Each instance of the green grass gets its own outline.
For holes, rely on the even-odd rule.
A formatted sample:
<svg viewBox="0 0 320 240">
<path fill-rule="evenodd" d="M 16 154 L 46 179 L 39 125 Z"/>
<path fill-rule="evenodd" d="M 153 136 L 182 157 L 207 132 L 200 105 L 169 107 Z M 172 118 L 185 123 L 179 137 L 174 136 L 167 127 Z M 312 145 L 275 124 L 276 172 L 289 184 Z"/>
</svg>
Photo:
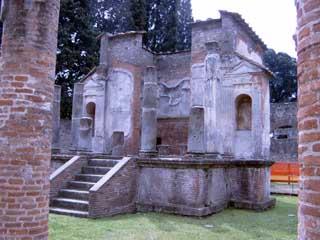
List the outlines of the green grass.
<svg viewBox="0 0 320 240">
<path fill-rule="evenodd" d="M 249 211 L 232 209 L 228 209 L 218 214 L 203 219 L 183 217 L 171 215 L 154 213 L 125 215 L 111 218 L 96 220 L 83 219 L 54 215 L 50 215 L 50 240 L 117 240 L 188 240 L 246 240 L 252 239 L 269 240 L 291 240 L 296 238 L 297 216 L 296 218 L 297 197 L 287 197 L 277 196 L 277 207 L 267 212 L 259 213 Z"/>
</svg>

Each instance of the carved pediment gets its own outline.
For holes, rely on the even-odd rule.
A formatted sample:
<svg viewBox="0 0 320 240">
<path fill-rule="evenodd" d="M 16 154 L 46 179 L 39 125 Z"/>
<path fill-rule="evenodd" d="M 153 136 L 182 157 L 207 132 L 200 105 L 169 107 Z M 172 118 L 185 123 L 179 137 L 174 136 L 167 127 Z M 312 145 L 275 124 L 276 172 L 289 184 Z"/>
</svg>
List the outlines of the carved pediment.
<svg viewBox="0 0 320 240">
<path fill-rule="evenodd" d="M 239 75 L 245 75 L 247 74 L 261 72 L 262 70 L 256 66 L 250 63 L 245 61 L 242 61 L 225 74 L 226 77 L 230 76 Z"/>
<path fill-rule="evenodd" d="M 103 83 L 102 85 L 101 81 L 93 79 L 89 79 L 85 85 L 85 88 L 88 89 L 98 89 L 103 88 Z"/>
</svg>

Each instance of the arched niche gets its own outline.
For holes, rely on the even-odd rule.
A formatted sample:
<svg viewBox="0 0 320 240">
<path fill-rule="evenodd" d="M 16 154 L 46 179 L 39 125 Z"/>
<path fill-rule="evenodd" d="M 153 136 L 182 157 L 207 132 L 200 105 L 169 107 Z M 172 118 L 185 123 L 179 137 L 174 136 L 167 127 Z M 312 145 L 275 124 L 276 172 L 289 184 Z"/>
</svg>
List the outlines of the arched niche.
<svg viewBox="0 0 320 240">
<path fill-rule="evenodd" d="M 89 102 L 86 106 L 86 111 L 88 116 L 92 118 L 92 136 L 94 136 L 95 130 L 95 120 L 96 108 L 96 104 L 93 102 Z"/>
<path fill-rule="evenodd" d="M 249 95 L 245 94 L 241 94 L 243 95 L 239 95 L 236 99 L 236 128 L 238 131 L 245 130 L 249 131 L 252 130 L 252 99 Z"/>
</svg>

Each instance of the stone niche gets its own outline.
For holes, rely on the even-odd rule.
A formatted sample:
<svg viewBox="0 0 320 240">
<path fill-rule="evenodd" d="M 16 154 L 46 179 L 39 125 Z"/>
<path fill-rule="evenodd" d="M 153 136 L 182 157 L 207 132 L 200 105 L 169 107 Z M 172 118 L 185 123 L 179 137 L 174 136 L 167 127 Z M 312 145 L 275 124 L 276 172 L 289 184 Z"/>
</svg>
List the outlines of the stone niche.
<svg viewBox="0 0 320 240">
<path fill-rule="evenodd" d="M 236 120 L 237 130 L 249 130 L 249 132 L 252 128 L 252 100 L 250 96 L 246 95 L 240 95 L 236 101 Z"/>
</svg>

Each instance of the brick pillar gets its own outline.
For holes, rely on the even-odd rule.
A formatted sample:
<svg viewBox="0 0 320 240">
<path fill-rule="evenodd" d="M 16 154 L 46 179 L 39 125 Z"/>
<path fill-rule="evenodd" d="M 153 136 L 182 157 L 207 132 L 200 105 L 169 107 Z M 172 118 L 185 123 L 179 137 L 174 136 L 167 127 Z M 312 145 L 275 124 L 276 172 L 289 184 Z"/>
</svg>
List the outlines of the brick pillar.
<svg viewBox="0 0 320 240">
<path fill-rule="evenodd" d="M 59 0 L 5 0 L 2 9 L 2 19 L 4 23 L 4 29 L 2 45 L 2 55 L 0 61 L 0 239 L 29 239 L 48 239 L 49 172 L 52 135 L 52 108 L 55 70 L 59 5 Z"/>
<path fill-rule="evenodd" d="M 298 239 L 303 240 L 316 240 L 320 239 L 320 126 L 319 122 L 320 118 L 320 4 L 319 0 L 296 0 L 298 16 L 297 44 L 298 58 L 299 97 L 299 108 L 298 112 L 299 132 L 299 159 L 301 166 L 301 172 L 298 216 L 299 214 Z"/>
</svg>

